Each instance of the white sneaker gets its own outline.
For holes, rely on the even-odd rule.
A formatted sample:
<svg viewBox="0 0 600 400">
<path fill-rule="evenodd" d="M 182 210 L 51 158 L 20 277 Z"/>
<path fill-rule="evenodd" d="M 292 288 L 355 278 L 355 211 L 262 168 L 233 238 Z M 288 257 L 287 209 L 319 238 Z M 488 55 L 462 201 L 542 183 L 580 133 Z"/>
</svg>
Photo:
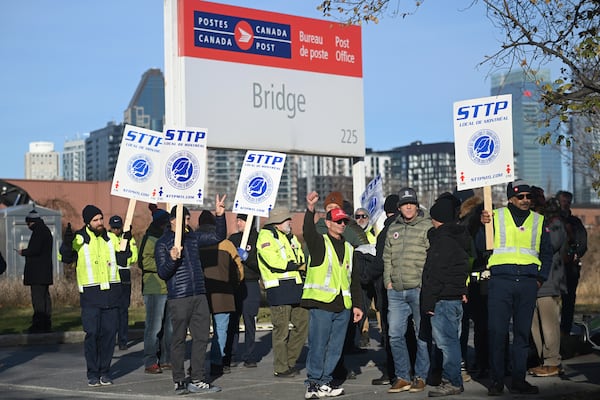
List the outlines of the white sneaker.
<svg viewBox="0 0 600 400">
<path fill-rule="evenodd" d="M 310 382 L 307 387 L 306 390 L 305 395 L 305 399 L 317 399 L 321 396 L 319 396 L 319 391 L 316 383 L 312 382 Z"/>
<path fill-rule="evenodd" d="M 344 394 L 344 389 L 341 387 L 329 384 L 322 384 L 318 389 L 318 396 L 321 397 L 336 397 Z"/>
<path fill-rule="evenodd" d="M 194 380 L 187 384 L 187 390 L 191 393 L 208 393 L 217 392 L 221 391 L 221 387 L 217 386 L 213 386 L 208 383 L 198 380 Z"/>
</svg>

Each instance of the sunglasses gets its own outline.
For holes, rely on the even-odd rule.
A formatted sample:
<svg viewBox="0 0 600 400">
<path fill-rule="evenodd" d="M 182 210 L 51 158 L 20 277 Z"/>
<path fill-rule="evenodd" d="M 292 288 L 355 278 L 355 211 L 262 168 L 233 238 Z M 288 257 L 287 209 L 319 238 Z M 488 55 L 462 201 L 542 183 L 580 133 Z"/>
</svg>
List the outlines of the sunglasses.
<svg viewBox="0 0 600 400">
<path fill-rule="evenodd" d="M 340 225 L 342 224 L 347 225 L 349 221 L 347 219 L 343 219 L 338 221 L 333 221 L 337 224 Z"/>
<path fill-rule="evenodd" d="M 361 214 L 357 214 L 353 217 L 356 219 L 367 219 L 368 217 L 367 215 Z"/>
<path fill-rule="evenodd" d="M 523 200 L 524 198 L 528 199 L 532 199 L 533 197 L 533 195 L 531 194 L 519 194 L 515 196 L 518 200 Z"/>
</svg>

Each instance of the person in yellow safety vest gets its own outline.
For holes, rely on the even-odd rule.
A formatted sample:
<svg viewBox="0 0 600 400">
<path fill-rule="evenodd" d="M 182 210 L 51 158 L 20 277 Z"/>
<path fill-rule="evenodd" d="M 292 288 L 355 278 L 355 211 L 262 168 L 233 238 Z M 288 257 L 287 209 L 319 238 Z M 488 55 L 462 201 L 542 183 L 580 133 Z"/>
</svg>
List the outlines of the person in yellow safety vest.
<svg viewBox="0 0 600 400">
<path fill-rule="evenodd" d="M 269 216 L 263 227 L 259 232 L 256 245 L 257 251 L 258 264 L 270 309 L 273 328 L 272 341 L 274 356 L 274 376 L 283 378 L 292 377 L 297 375 L 296 363 L 300 355 L 307 336 L 308 324 L 308 311 L 300 306 L 303 286 L 302 274 L 305 270 L 305 256 L 298 238 L 292 233 L 291 224 L 291 214 L 289 210 L 281 207 L 277 207 L 270 211 Z M 291 322 L 293 329 L 288 329 Z"/>
<path fill-rule="evenodd" d="M 123 229 L 123 221 L 120 216 L 115 215 L 109 218 L 109 224 L 110 228 L 109 235 L 113 235 L 120 249 L 122 239 L 127 241 L 127 245 L 131 252 L 131 256 L 128 258 L 126 266 L 118 266 L 119 270 L 119 274 L 122 286 L 121 298 L 119 304 L 119 314 L 117 334 L 117 343 L 120 350 L 127 350 L 128 346 L 128 309 L 130 305 L 131 291 L 131 275 L 130 266 L 138 262 L 138 249 L 135 240 L 132 235 L 132 231 L 131 226 L 126 233 Z"/>
<path fill-rule="evenodd" d="M 327 233 L 319 234 L 315 225 L 315 206 L 319 199 L 318 193 L 313 191 L 307 195 L 307 210 L 304 217 L 303 234 L 310 256 L 301 305 L 309 310 L 308 354 L 306 364 L 307 374 L 305 399 L 317 399 L 321 397 L 334 397 L 344 394 L 344 389 L 332 382 L 332 375 L 343 349 L 345 335 L 341 333 L 346 331 L 350 317 L 356 323 L 363 317 L 362 304 L 362 296 L 358 269 L 353 269 L 353 246 L 343 238 L 343 234 L 350 218 L 341 208 L 335 208 L 328 211 L 325 220 Z"/>
<path fill-rule="evenodd" d="M 375 251 L 375 246 L 377 238 L 374 227 L 370 222 L 370 212 L 365 208 L 360 207 L 355 210 L 354 217 L 357 223 L 364 231 L 367 239 L 373 250 L 373 258 Z M 375 307 L 375 291 L 374 282 L 371 281 L 367 283 L 361 281 L 361 285 L 363 294 L 363 302 L 366 308 L 372 308 L 376 313 L 378 322 L 380 318 L 379 312 Z M 369 347 L 370 340 L 369 333 L 369 321 L 367 313 L 366 311 L 361 322 L 359 322 L 358 327 L 360 335 L 359 347 L 364 348 Z"/>
<path fill-rule="evenodd" d="M 86 205 L 82 211 L 82 215 L 85 226 L 73 234 L 70 222 L 65 232 L 60 250 L 61 261 L 65 263 L 76 263 L 77 282 L 80 294 L 81 315 L 83 328 L 86 334 L 84 341 L 84 351 L 87 367 L 88 386 L 93 387 L 111 385 L 110 368 L 114 351 L 118 319 L 118 307 L 121 294 L 121 287 L 118 266 L 126 266 L 131 253 L 128 249 L 121 251 L 114 235 L 108 233 L 105 229 L 102 210 L 93 205 Z"/>
<path fill-rule="evenodd" d="M 488 285 L 488 324 L 490 356 L 490 375 L 492 382 L 488 389 L 488 396 L 499 396 L 503 393 L 505 367 L 504 363 L 505 347 L 511 319 L 513 335 L 512 352 L 512 384 L 509 391 L 514 394 L 537 394 L 540 390 L 526 381 L 529 340 L 538 289 L 547 278 L 552 262 L 552 247 L 549 233 L 544 227 L 544 217 L 530 210 L 532 194 L 530 185 L 521 179 L 507 184 L 508 205 L 493 211 L 494 234 L 493 254 L 488 259 L 487 266 L 490 272 L 490 279 Z M 484 225 L 493 221 L 488 211 L 482 210 L 481 221 Z"/>
</svg>

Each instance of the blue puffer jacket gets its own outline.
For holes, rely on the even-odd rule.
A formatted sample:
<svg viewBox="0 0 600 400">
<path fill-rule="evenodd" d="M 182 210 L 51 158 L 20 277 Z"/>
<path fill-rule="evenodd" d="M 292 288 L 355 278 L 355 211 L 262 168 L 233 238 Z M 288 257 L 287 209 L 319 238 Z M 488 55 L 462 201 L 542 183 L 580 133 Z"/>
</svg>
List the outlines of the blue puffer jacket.
<svg viewBox="0 0 600 400">
<path fill-rule="evenodd" d="M 155 257 L 157 265 L 158 275 L 167 282 L 168 299 L 183 298 L 206 293 L 204 274 L 199 257 L 199 248 L 216 244 L 226 238 L 226 221 L 224 216 L 216 217 L 216 230 L 211 232 L 204 231 L 188 232 L 183 235 L 183 246 L 181 258 L 175 261 L 170 257 L 170 251 L 174 244 L 175 233 L 171 231 L 164 233 L 156 243 L 155 248 Z"/>
</svg>

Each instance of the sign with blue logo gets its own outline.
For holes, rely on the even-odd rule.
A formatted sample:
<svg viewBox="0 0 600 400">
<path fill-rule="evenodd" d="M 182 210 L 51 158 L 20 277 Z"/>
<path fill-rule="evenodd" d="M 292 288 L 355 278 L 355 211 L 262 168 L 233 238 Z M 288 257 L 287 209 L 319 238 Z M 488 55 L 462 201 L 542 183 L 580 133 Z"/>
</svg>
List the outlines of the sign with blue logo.
<svg viewBox="0 0 600 400">
<path fill-rule="evenodd" d="M 269 152 L 263 151 L 248 151 L 245 156 L 241 171 L 232 212 L 268 217 L 271 209 L 274 208 L 281 176 L 285 163 L 286 155 L 282 153 Z"/>
<path fill-rule="evenodd" d="M 383 213 L 384 197 L 382 175 L 378 175 L 370 181 L 365 190 L 361 195 L 361 207 L 362 207 L 368 210 L 370 217 L 370 225 L 374 225 Z"/>
<path fill-rule="evenodd" d="M 159 180 L 158 167 L 160 163 L 160 150 L 164 133 L 130 125 L 125 125 L 111 189 L 112 195 L 153 203 L 157 202 L 159 187 Z"/>
<path fill-rule="evenodd" d="M 165 125 L 160 155 L 161 159 L 159 167 L 160 185 L 158 189 L 158 202 L 203 205 L 206 168 L 206 155 L 207 129 L 188 127 L 182 129 Z"/>
<path fill-rule="evenodd" d="M 505 95 L 474 99 L 454 103 L 454 123 L 455 145 L 456 175 L 458 190 L 463 190 L 506 183 L 514 181 L 514 166 L 512 116 L 512 95 Z"/>
</svg>

